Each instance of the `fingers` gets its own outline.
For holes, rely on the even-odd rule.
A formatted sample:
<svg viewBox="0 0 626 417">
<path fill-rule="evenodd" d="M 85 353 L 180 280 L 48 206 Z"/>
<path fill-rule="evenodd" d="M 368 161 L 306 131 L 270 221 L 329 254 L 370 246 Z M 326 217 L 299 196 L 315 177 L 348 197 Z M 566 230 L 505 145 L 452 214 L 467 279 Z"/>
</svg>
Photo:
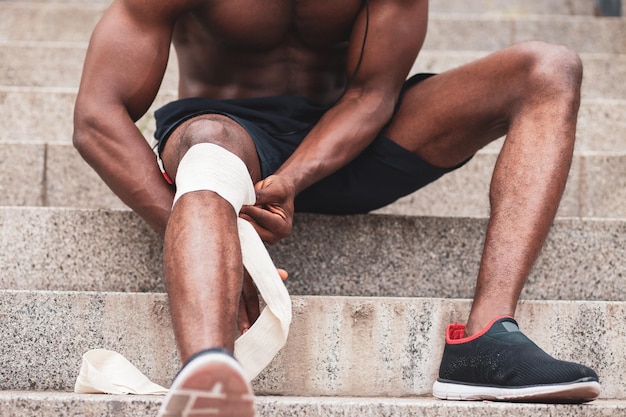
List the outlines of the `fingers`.
<svg viewBox="0 0 626 417">
<path fill-rule="evenodd" d="M 263 241 L 270 244 L 274 244 L 278 242 L 280 238 L 270 231 L 262 227 L 258 224 L 250 217 L 246 215 L 241 215 L 240 213 L 240 217 L 250 222 L 261 239 Z"/>
<path fill-rule="evenodd" d="M 242 293 L 240 299 L 238 322 L 238 326 L 241 334 L 243 334 L 250 329 L 250 328 L 258 318 L 260 314 L 260 308 L 258 292 L 256 287 L 248 272 L 244 270 L 244 276 L 242 288 Z M 280 277 L 283 281 L 287 279 L 288 275 L 287 271 L 281 268 L 277 268 L 277 271 Z"/>
<path fill-rule="evenodd" d="M 244 271 L 244 276 L 242 288 L 242 294 L 240 298 L 239 318 L 238 321 L 240 332 L 243 334 L 251 327 L 258 318 L 260 314 L 259 299 L 257 290 L 252 280 L 247 271 Z"/>
<path fill-rule="evenodd" d="M 275 204 L 282 205 L 289 201 L 293 200 L 295 191 L 294 186 L 285 180 L 284 178 L 277 175 L 272 175 L 256 183 L 254 187 L 256 194 L 256 205 L 262 205 Z"/>
<path fill-rule="evenodd" d="M 240 214 L 245 214 L 253 218 L 256 222 L 264 227 L 270 227 L 283 224 L 288 221 L 287 213 L 278 205 L 255 206 L 247 205 L 241 207 Z"/>
<path fill-rule="evenodd" d="M 257 199 L 256 204 L 242 207 L 240 211 L 240 216 L 250 222 L 261 237 L 263 241 L 273 244 L 290 235 L 292 230 L 293 204 L 293 188 L 278 176 L 274 175 L 256 183 L 255 188 Z"/>
<path fill-rule="evenodd" d="M 251 223 L 263 241 L 273 244 L 286 237 L 291 234 L 291 223 L 284 211 L 277 207 L 272 207 L 271 209 L 267 209 L 255 206 L 243 206 L 240 212 L 240 216 Z"/>
<path fill-rule="evenodd" d="M 241 335 L 248 331 L 251 326 L 251 324 L 247 314 L 246 307 L 246 302 L 242 294 L 240 297 L 239 306 L 238 323 L 238 327 Z"/>
<path fill-rule="evenodd" d="M 285 270 L 281 268 L 277 268 L 277 271 L 281 279 L 284 281 L 288 278 L 288 272 Z"/>
<path fill-rule="evenodd" d="M 246 309 L 251 325 L 255 322 L 258 317 L 260 313 L 259 302 L 259 298 L 257 289 L 252 280 L 250 276 L 247 271 L 244 273 L 244 277 L 242 289 L 242 294 L 246 300 Z"/>
</svg>

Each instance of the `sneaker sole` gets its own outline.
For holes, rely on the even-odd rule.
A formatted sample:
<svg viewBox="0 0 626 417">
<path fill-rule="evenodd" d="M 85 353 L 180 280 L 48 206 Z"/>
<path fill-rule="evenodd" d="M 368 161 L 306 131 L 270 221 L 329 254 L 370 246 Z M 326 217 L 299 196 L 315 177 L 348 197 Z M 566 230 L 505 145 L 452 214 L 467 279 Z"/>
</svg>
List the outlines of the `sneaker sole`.
<svg viewBox="0 0 626 417">
<path fill-rule="evenodd" d="M 436 381 L 433 387 L 433 395 L 438 398 L 446 400 L 464 400 L 468 401 L 479 400 L 522 402 L 565 403 L 582 403 L 595 400 L 600 395 L 600 384 L 594 381 L 582 382 L 577 382 L 566 384 L 517 388 L 502 388 L 482 386 L 466 385 L 461 384 Z"/>
<path fill-rule="evenodd" d="M 251 387 L 245 378 L 241 366 L 232 358 L 222 353 L 213 353 L 200 356 L 186 365 L 175 379 L 158 413 L 158 417 L 254 417 L 254 398 Z"/>
</svg>

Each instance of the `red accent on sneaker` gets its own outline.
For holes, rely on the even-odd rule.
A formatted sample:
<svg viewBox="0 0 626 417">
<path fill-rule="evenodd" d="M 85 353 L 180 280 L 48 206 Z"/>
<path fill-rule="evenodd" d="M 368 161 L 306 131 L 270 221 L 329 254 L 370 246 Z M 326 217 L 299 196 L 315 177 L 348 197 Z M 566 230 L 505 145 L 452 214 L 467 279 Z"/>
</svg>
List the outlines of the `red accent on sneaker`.
<svg viewBox="0 0 626 417">
<path fill-rule="evenodd" d="M 480 332 L 474 335 L 468 337 L 464 337 L 466 325 L 464 324 L 451 324 L 447 327 L 446 334 L 446 344 L 460 344 L 470 342 L 480 337 L 490 330 L 493 324 L 497 321 L 504 318 L 514 318 L 510 316 L 501 316 L 496 318 L 495 318 Z"/>
</svg>

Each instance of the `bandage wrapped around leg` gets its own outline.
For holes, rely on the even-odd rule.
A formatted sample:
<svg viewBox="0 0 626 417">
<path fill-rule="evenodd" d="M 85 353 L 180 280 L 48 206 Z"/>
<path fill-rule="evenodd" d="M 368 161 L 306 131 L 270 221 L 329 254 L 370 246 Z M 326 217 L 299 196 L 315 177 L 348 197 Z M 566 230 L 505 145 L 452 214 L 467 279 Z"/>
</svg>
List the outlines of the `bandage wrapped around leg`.
<svg viewBox="0 0 626 417">
<path fill-rule="evenodd" d="M 235 356 L 241 364 L 250 381 L 267 366 L 286 342 L 292 315 L 289 295 L 263 243 L 251 224 L 244 219 L 238 218 L 238 228 L 244 266 L 252 278 L 265 302 L 266 306 L 257 320 L 246 333 L 239 337 L 235 343 Z M 243 204 L 255 204 L 255 195 L 254 188 L 245 164 L 235 155 L 216 145 L 210 144 L 199 144 L 191 147 L 180 162 L 176 178 L 177 190 L 174 203 L 185 193 L 203 190 L 213 191 L 229 202 L 237 215 Z M 75 392 L 79 393 L 140 394 L 164 394 L 166 389 L 150 382 L 144 375 L 123 357 L 116 352 L 102 349 L 88 351 L 83 357 L 81 368 L 75 386 Z"/>
<path fill-rule="evenodd" d="M 251 224 L 242 218 L 238 218 L 238 228 L 244 266 L 250 275 L 266 305 L 259 317 L 249 330 L 238 338 L 235 343 L 235 356 L 241 364 L 250 381 L 267 366 L 286 342 L 292 315 L 290 297 L 261 239 Z M 196 191 L 207 190 L 215 192 L 231 204 L 237 215 L 242 206 L 255 204 L 256 199 L 253 185 L 245 163 L 234 154 L 217 145 L 204 143 L 192 146 L 183 157 L 179 165 L 176 177 L 177 190 L 174 201 L 174 205 L 183 194 Z"/>
</svg>

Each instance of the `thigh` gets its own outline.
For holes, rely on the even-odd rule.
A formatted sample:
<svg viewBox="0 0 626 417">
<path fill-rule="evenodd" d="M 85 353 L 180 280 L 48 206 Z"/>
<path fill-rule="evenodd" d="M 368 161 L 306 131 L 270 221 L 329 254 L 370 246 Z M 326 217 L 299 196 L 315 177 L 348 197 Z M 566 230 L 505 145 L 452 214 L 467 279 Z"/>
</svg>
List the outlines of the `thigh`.
<svg viewBox="0 0 626 417">
<path fill-rule="evenodd" d="M 386 131 L 387 136 L 400 145 L 437 166 L 448 167 L 461 163 L 489 143 L 505 135 L 519 98 L 524 95 L 525 79 L 529 70 L 529 61 L 538 46 L 530 44 L 519 44 L 489 55 L 473 62 L 429 78 L 407 89 L 398 110 Z"/>
</svg>

